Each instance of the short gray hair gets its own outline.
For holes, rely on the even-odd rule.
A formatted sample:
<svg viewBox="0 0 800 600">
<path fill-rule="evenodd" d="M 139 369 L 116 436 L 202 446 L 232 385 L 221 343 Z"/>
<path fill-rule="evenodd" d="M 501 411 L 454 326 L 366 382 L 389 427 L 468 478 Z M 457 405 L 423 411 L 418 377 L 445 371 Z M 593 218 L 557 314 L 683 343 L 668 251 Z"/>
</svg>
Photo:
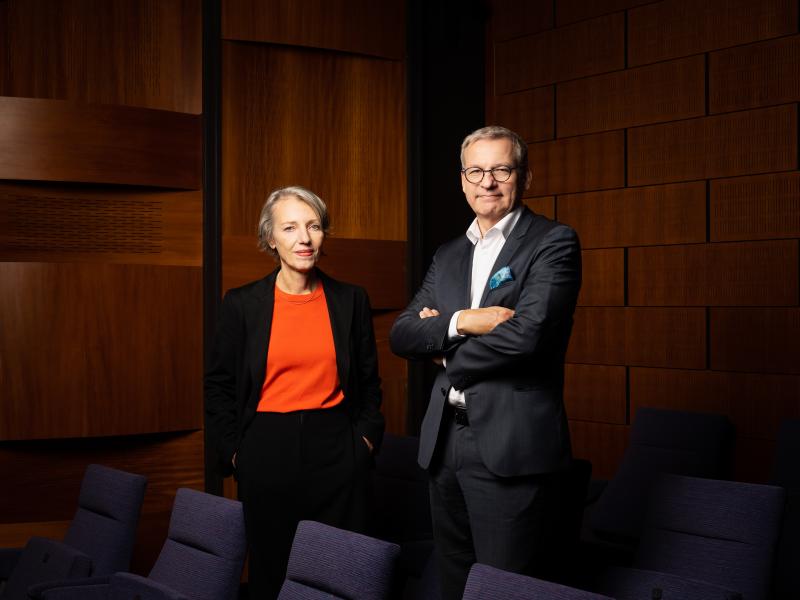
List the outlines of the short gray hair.
<svg viewBox="0 0 800 600">
<path fill-rule="evenodd" d="M 289 186 L 274 190 L 268 197 L 261 210 L 257 232 L 259 249 L 270 254 L 274 257 L 278 256 L 277 251 L 270 247 L 269 243 L 273 236 L 274 223 L 273 219 L 274 207 L 278 202 L 287 197 L 294 197 L 311 207 L 319 219 L 324 235 L 328 236 L 330 224 L 327 206 L 321 198 L 311 191 L 301 186 Z"/>
<path fill-rule="evenodd" d="M 518 134 L 511 130 L 501 126 L 487 126 L 474 131 L 464 138 L 461 147 L 460 159 L 462 168 L 466 168 L 465 159 L 465 152 L 467 148 L 478 140 L 487 139 L 508 139 L 512 145 L 512 155 L 516 164 L 514 166 L 523 173 L 528 172 L 528 148 L 526 143 Z"/>
</svg>

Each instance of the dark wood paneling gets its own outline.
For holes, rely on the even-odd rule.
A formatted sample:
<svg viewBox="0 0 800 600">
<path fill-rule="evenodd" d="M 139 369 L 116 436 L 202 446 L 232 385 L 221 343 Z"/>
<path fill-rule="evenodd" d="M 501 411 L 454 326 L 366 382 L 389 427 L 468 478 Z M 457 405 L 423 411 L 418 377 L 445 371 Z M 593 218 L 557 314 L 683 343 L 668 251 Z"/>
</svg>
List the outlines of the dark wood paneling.
<svg viewBox="0 0 800 600">
<path fill-rule="evenodd" d="M 335 278 L 362 286 L 367 290 L 373 309 L 403 309 L 407 303 L 405 266 L 406 242 L 328 238 L 325 242 L 324 255 L 319 264 L 321 269 Z M 223 236 L 223 251 L 224 261 L 222 277 L 223 291 L 263 277 L 277 267 L 277 263 L 268 255 L 257 250 L 255 236 Z"/>
<path fill-rule="evenodd" d="M 616 472 L 628 443 L 629 433 L 629 426 L 622 425 L 599 423 L 574 420 L 569 421 L 572 444 L 573 456 L 590 460 L 592 464 L 592 478 L 610 480 Z"/>
<path fill-rule="evenodd" d="M 575 420 L 622 424 L 626 424 L 626 367 L 617 366 L 565 364 L 564 400 L 569 418 Z"/>
<path fill-rule="evenodd" d="M 616 131 L 533 144 L 529 148 L 529 159 L 533 175 L 532 194 L 535 196 L 614 188 L 624 186 L 624 132 Z"/>
<path fill-rule="evenodd" d="M 694 0 L 668 0 L 632 9 L 628 13 L 628 61 L 631 66 L 640 65 L 781 36 L 796 32 L 798 25 L 798 4 L 796 0 L 708 0 L 700 6 Z"/>
<path fill-rule="evenodd" d="M 781 420 L 787 418 L 800 418 L 800 377 L 789 375 L 773 375 L 709 371 L 696 371 L 660 369 L 632 368 L 630 374 L 630 399 L 632 412 L 643 406 L 724 414 L 729 415 L 740 435 L 757 438 L 775 439 Z"/>
<path fill-rule="evenodd" d="M 527 35 L 534 34 L 553 27 L 553 0 L 490 0 L 491 19 L 490 17 L 492 38 L 498 42 Z"/>
<path fill-rule="evenodd" d="M 795 237 L 800 237 L 800 173 L 794 172 L 711 181 L 710 216 L 710 240 L 715 241 L 725 241 Z"/>
<path fill-rule="evenodd" d="M 703 56 L 698 56 L 562 83 L 557 86 L 557 136 L 562 137 L 700 116 L 705 114 L 705 68 Z"/>
<path fill-rule="evenodd" d="M 225 0 L 222 4 L 222 35 L 224 39 L 263 42 L 293 46 L 303 46 L 371 55 L 401 60 L 405 53 L 405 3 L 399 0 L 388 0 L 381 2 L 373 2 L 369 0 L 276 0 L 268 2 L 261 0 Z"/>
<path fill-rule="evenodd" d="M 624 68 L 624 15 L 616 14 L 574 24 L 570 26 L 495 44 L 495 93 L 500 94 L 542 86 L 552 83 Z"/>
<path fill-rule="evenodd" d="M 734 449 L 734 470 L 733 477 L 735 481 L 769 484 L 770 471 L 775 455 L 775 442 L 768 440 L 751 438 L 743 436 L 739 436 L 736 441 Z"/>
<path fill-rule="evenodd" d="M 710 341 L 711 369 L 718 370 L 745 371 L 763 373 L 775 373 L 800 374 L 800 308 L 712 308 L 710 312 Z"/>
<path fill-rule="evenodd" d="M 546 197 L 524 198 L 523 203 L 534 212 L 538 214 L 543 215 L 551 219 L 555 219 L 555 196 L 544 196 Z"/>
<path fill-rule="evenodd" d="M 104 105 L 93 105 L 54 100 L 0 97 L 0 178 L 25 180 L 106 183 L 196 189 L 201 186 L 201 122 L 199 116 L 150 109 Z"/>
<path fill-rule="evenodd" d="M 223 234 L 228 235 L 253 235 L 262 204 L 273 189 L 295 183 L 310 188 L 327 203 L 335 237 L 405 241 L 407 227 L 405 102 L 404 67 L 402 63 L 317 51 L 227 42 L 223 44 L 223 174 Z"/>
<path fill-rule="evenodd" d="M 0 440 L 116 435 L 202 428 L 201 269 L 192 267 L 159 267 L 143 265 L 0 263 L 0 314 L 4 315 L 0 339 L 0 388 L 4 389 L 0 412 Z"/>
<path fill-rule="evenodd" d="M 625 261 L 623 249 L 599 249 L 582 251 L 582 285 L 577 305 L 590 306 L 620 306 L 625 304 Z"/>
<path fill-rule="evenodd" d="M 0 261 L 138 263 L 184 266 L 200 266 L 202 249 L 202 196 L 200 191 L 165 191 L 138 188 L 66 186 L 0 182 Z"/>
<path fill-rule="evenodd" d="M 798 304 L 798 240 L 782 240 L 777 241 L 687 245 L 628 249 L 628 292 L 630 305 L 671 306 L 790 306 Z"/>
<path fill-rule="evenodd" d="M 675 368 L 702 369 L 706 367 L 706 331 L 705 310 L 700 308 L 634 308 L 612 307 L 577 307 L 575 314 L 575 322 L 567 356 L 567 362 L 612 365 L 657 366 Z"/>
<path fill-rule="evenodd" d="M 201 110 L 201 0 L 58 0 L 5 0 L 0 11 L 0 87 L 0 96 L 42 98 L 135 106 L 200 114 Z"/>
<path fill-rule="evenodd" d="M 495 105 L 495 117 L 488 120 L 495 124 L 504 126 L 516 132 L 528 142 L 548 140 L 554 138 L 554 90 L 553 85 L 541 88 L 497 96 L 494 97 Z"/>
<path fill-rule="evenodd" d="M 556 0 L 556 23 L 559 26 L 614 12 L 618 12 L 633 7 L 652 2 L 655 0 L 594 0 L 590 2 L 583 0 Z"/>
<path fill-rule="evenodd" d="M 373 316 L 383 397 L 383 403 L 381 408 L 386 420 L 386 431 L 398 435 L 405 435 L 406 431 L 408 396 L 407 383 L 407 361 L 393 354 L 389 346 L 389 333 L 392 325 L 399 314 L 399 310 L 389 312 L 376 312 Z"/>
<path fill-rule="evenodd" d="M 715 113 L 800 101 L 800 35 L 787 38 L 739 47 L 709 54 L 709 80 L 710 112 Z"/>
<path fill-rule="evenodd" d="M 623 189 L 559 196 L 557 209 L 559 220 L 571 225 L 578 231 L 583 248 L 593 248 L 703 242 L 706 237 L 705 183 L 692 183 Z"/>
<path fill-rule="evenodd" d="M 797 165 L 797 110 L 795 105 L 785 105 L 780 107 L 741 112 L 659 125 L 635 128 L 628 131 L 628 180 L 630 185 L 643 185 L 676 181 L 723 177 L 794 169 Z"/>
</svg>

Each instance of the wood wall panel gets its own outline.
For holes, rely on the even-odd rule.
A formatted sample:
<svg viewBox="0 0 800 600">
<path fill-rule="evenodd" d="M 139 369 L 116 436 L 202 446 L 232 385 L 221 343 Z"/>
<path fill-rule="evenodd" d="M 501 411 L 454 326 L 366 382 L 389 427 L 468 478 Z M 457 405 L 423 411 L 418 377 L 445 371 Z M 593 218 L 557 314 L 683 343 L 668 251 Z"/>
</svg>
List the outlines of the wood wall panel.
<svg viewBox="0 0 800 600">
<path fill-rule="evenodd" d="M 557 85 L 557 136 L 563 137 L 700 116 L 705 114 L 705 61 L 702 55 L 683 59 L 561 83 Z"/>
<path fill-rule="evenodd" d="M 608 249 L 586 250 L 582 251 L 582 284 L 578 300 L 578 305 L 587 306 L 621 306 L 625 304 L 625 250 L 620 249 Z"/>
<path fill-rule="evenodd" d="M 734 471 L 733 476 L 734 480 L 739 481 L 769 484 L 770 469 L 764 465 L 771 465 L 774 460 L 776 443 L 772 440 L 768 440 L 739 436 L 734 447 Z"/>
<path fill-rule="evenodd" d="M 559 196 L 558 201 L 558 218 L 578 231 L 583 249 L 595 248 L 705 242 L 706 236 L 706 187 L 704 182 L 696 182 L 647 187 L 620 189 Z"/>
<path fill-rule="evenodd" d="M 674 368 L 701 369 L 706 367 L 706 327 L 705 310 L 700 308 L 577 307 L 575 314 L 575 322 L 567 355 L 567 362 L 612 365 L 655 366 Z"/>
<path fill-rule="evenodd" d="M 534 212 L 538 214 L 543 215 L 551 219 L 555 219 L 555 196 L 546 196 L 542 197 L 523 198 L 523 203 Z"/>
<path fill-rule="evenodd" d="M 787 418 L 800 418 L 800 377 L 789 375 L 773 375 L 711 371 L 695 371 L 664 369 L 632 368 L 630 372 L 630 401 L 632 414 L 642 406 L 723 414 L 729 415 L 739 434 L 752 438 L 775 439 L 781 420 Z"/>
<path fill-rule="evenodd" d="M 723 370 L 766 373 L 800 374 L 800 308 L 711 308 L 710 313 L 710 350 L 711 362 L 710 367 L 714 370 Z"/>
<path fill-rule="evenodd" d="M 504 126 L 518 133 L 527 142 L 534 142 L 552 139 L 554 135 L 554 90 L 553 86 L 539 88 L 507 94 L 495 97 L 495 111 L 494 118 L 490 119 L 491 123 Z"/>
<path fill-rule="evenodd" d="M 402 242 L 371 240 L 354 240 L 329 237 L 325 242 L 324 249 L 325 256 L 320 259 L 319 267 L 333 277 L 362 286 L 367 290 L 373 309 L 394 309 L 405 308 L 407 301 L 405 270 L 406 243 Z M 271 256 L 257 250 L 255 236 L 223 236 L 223 258 L 222 291 L 242 285 L 265 276 L 278 266 Z"/>
<path fill-rule="evenodd" d="M 556 0 L 556 22 L 558 26 L 563 26 L 575 22 L 602 15 L 614 12 L 619 12 L 629 8 L 653 2 L 655 0 L 594 0 L 590 3 L 585 0 Z"/>
<path fill-rule="evenodd" d="M 201 0 L 58 0 L 5 0 L 0 11 L 0 90 L 0 96 L 41 98 L 133 106 L 199 114 L 202 110 L 201 71 Z"/>
<path fill-rule="evenodd" d="M 529 160 L 533 176 L 532 195 L 536 196 L 623 187 L 624 183 L 624 131 L 611 132 L 532 144 L 529 148 Z"/>
<path fill-rule="evenodd" d="M 404 64 L 346 55 L 271 46 L 261 46 L 227 42 L 223 44 L 223 157 L 223 234 L 228 235 L 253 235 L 262 204 L 273 189 L 295 183 L 310 188 L 327 203 L 335 237 L 392 240 L 406 240 L 406 197 L 405 106 L 399 99 L 405 97 Z"/>
<path fill-rule="evenodd" d="M 715 113 L 795 102 L 800 100 L 800 35 L 716 52 L 709 54 L 709 107 L 711 112 Z"/>
<path fill-rule="evenodd" d="M 711 182 L 710 195 L 710 240 L 715 241 L 728 241 L 800 237 L 800 173 L 796 172 L 716 180 Z"/>
<path fill-rule="evenodd" d="M 493 40 L 498 42 L 533 34 L 553 27 L 553 2 L 549 0 L 490 0 L 489 4 L 491 13 L 491 32 Z"/>
<path fill-rule="evenodd" d="M 663 306 L 774 306 L 779 305 L 796 306 L 800 300 L 798 293 L 799 285 L 798 240 L 781 240 L 777 241 L 668 246 L 628 249 L 628 305 Z"/>
<path fill-rule="evenodd" d="M 794 169 L 797 165 L 797 108 L 793 104 L 779 107 L 734 113 L 724 115 L 635 128 L 628 131 L 628 182 L 632 185 L 643 185 L 676 181 L 724 177 Z"/>
<path fill-rule="evenodd" d="M 700 5 L 694 0 L 667 0 L 632 9 L 628 13 L 628 65 L 635 66 L 781 36 L 796 32 L 798 25 L 798 4 L 796 0 L 707 0 Z"/>
<path fill-rule="evenodd" d="M 626 368 L 621 366 L 573 364 L 567 363 L 565 369 L 564 402 L 570 419 L 575 420 L 621 424 L 627 424 Z"/>
<path fill-rule="evenodd" d="M 66 101 L 0 97 L 0 173 L 0 179 L 105 183 L 195 189 L 201 187 L 201 119 L 195 115 L 140 108 L 70 102 Z"/>
<path fill-rule="evenodd" d="M 495 94 L 502 94 L 542 86 L 556 82 L 617 70 L 624 67 L 624 14 L 615 14 L 540 33 L 495 44 Z"/>
<path fill-rule="evenodd" d="M 383 401 L 381 410 L 386 420 L 386 431 L 396 435 L 406 435 L 408 396 L 407 376 L 408 372 L 406 360 L 393 354 L 389 346 L 389 332 L 400 311 L 374 312 L 373 317 L 378 355 Z"/>
<path fill-rule="evenodd" d="M 275 0 L 268 2 L 261 0 L 225 0 L 222 4 L 222 39 L 262 42 L 292 46 L 303 46 L 378 56 L 393 59 L 402 59 L 405 54 L 405 3 L 400 0 L 386 0 L 378 3 L 367 0 Z"/>
<path fill-rule="evenodd" d="M 23 182 L 0 183 L 0 261 L 138 263 L 201 267 L 202 255 L 202 195 L 200 191 L 168 191 L 140 188 L 100 187 L 27 184 Z"/>
<path fill-rule="evenodd" d="M 118 435 L 202 428 L 202 274 L 200 268 L 133 265 L 18 263 L 0 263 L 0 311 L 4 322 L 0 345 L 0 384 L 4 397 L 0 407 L 0 440 Z"/>
<path fill-rule="evenodd" d="M 569 424 L 572 444 L 573 457 L 591 460 L 592 466 L 592 478 L 610 480 L 616 472 L 628 443 L 629 435 L 629 427 L 625 425 L 608 424 L 576 420 L 570 420 Z"/>
</svg>

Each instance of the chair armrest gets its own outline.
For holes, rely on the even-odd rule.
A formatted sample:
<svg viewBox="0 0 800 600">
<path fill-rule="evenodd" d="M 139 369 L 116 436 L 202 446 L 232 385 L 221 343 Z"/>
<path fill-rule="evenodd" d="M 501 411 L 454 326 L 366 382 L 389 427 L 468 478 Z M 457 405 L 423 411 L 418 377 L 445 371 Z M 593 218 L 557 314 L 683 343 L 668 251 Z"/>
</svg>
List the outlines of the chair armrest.
<svg viewBox="0 0 800 600">
<path fill-rule="evenodd" d="M 660 588 L 663 600 L 742 600 L 741 593 L 707 582 L 654 571 L 630 568 L 615 567 L 607 570 L 600 578 L 598 582 L 597 591 L 611 596 L 619 600 L 636 600 L 653 597 L 652 593 L 654 588 Z"/>
<path fill-rule="evenodd" d="M 110 586 L 110 598 L 123 597 L 133 597 L 139 595 L 147 600 L 191 600 L 179 592 L 167 586 L 147 578 L 137 575 L 129 573 L 117 573 L 111 577 Z"/>
<path fill-rule="evenodd" d="M 106 590 L 109 582 L 110 576 L 99 576 L 95 577 L 90 577 L 66 579 L 54 580 L 43 582 L 30 586 L 27 591 L 29 597 L 34 600 L 52 600 L 56 598 L 84 598 L 80 594 L 81 590 L 85 592 L 87 598 L 94 598 L 99 596 L 91 595 L 94 589 L 101 589 Z"/>
<path fill-rule="evenodd" d="M 7 579 L 9 578 L 11 573 L 16 565 L 22 553 L 23 548 L 0 548 L 0 580 Z"/>
</svg>

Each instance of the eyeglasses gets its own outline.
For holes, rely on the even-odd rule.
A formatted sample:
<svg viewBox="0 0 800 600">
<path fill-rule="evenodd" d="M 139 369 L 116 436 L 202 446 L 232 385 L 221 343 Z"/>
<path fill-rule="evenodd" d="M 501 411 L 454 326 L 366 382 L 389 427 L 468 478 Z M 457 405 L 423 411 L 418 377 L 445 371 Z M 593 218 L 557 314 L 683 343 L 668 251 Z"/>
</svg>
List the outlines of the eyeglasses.
<svg viewBox="0 0 800 600">
<path fill-rule="evenodd" d="M 486 173 L 490 173 L 495 181 L 500 183 L 505 182 L 510 178 L 512 173 L 516 170 L 514 167 L 504 166 L 499 166 L 491 169 L 482 169 L 478 167 L 471 167 L 466 169 L 462 169 L 461 172 L 465 177 L 468 182 L 475 184 L 481 183 Z"/>
</svg>

